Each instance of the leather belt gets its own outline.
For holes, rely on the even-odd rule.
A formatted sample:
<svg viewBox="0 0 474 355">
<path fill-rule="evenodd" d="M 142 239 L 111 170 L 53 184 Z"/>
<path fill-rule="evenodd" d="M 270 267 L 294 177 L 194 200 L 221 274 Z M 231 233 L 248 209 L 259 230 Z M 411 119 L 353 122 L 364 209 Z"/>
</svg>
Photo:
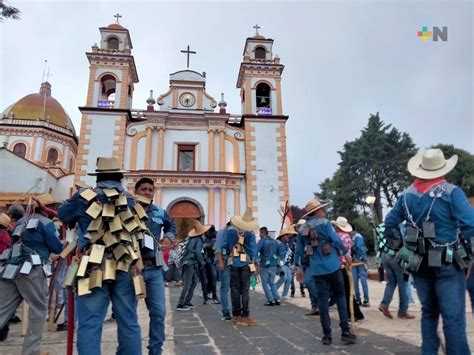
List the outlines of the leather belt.
<svg viewBox="0 0 474 355">
<path fill-rule="evenodd" d="M 143 261 L 143 265 L 146 266 L 156 266 L 156 261 L 153 257 L 153 259 L 145 259 L 141 260 Z"/>
</svg>

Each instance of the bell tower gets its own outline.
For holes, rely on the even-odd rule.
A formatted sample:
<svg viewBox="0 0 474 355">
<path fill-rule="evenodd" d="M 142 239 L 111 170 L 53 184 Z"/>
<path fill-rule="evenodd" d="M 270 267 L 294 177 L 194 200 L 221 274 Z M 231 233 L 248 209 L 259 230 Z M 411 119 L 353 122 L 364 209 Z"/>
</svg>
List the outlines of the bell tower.
<svg viewBox="0 0 474 355">
<path fill-rule="evenodd" d="M 243 54 L 243 60 L 240 66 L 237 82 L 237 87 L 241 92 L 242 117 L 246 134 L 245 146 L 246 154 L 246 168 L 247 202 L 254 212 L 258 214 L 259 222 L 266 225 L 274 231 L 278 232 L 281 218 L 278 212 L 280 206 L 284 205 L 289 198 L 285 124 L 289 116 L 283 115 L 281 84 L 281 77 L 284 67 L 280 62 L 280 58 L 273 54 L 273 39 L 266 38 L 259 33 L 260 26 L 255 25 L 255 35 L 246 39 Z"/>
<path fill-rule="evenodd" d="M 100 45 L 94 44 L 90 52 L 86 53 L 89 63 L 89 79 L 86 105 L 79 108 L 82 115 L 79 149 L 75 172 L 75 182 L 80 181 L 90 184 L 94 182 L 91 178 L 86 176 L 86 172 L 94 170 L 97 156 L 116 156 L 123 166 L 125 150 L 125 131 L 127 120 L 130 120 L 134 86 L 139 81 L 134 59 L 131 53 L 133 47 L 129 31 L 119 23 L 120 15 L 115 14 L 116 22 L 100 29 Z"/>
</svg>

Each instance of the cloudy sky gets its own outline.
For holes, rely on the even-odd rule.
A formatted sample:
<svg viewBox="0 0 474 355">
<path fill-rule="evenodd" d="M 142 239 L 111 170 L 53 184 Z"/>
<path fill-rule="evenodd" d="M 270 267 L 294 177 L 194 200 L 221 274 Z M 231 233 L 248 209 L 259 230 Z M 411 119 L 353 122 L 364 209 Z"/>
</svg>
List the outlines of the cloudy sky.
<svg viewBox="0 0 474 355">
<path fill-rule="evenodd" d="M 186 68 L 185 56 L 179 52 L 188 45 L 199 53 L 191 57 L 191 69 L 207 72 L 207 92 L 217 98 L 224 92 L 230 112 L 240 114 L 239 94 L 235 84 L 246 37 L 254 34 L 253 24 L 261 25 L 260 33 L 275 40 L 274 50 L 285 66 L 282 83 L 284 112 L 290 117 L 287 123 L 287 134 L 291 203 L 304 204 L 318 188 L 319 183 L 334 172 L 339 161 L 338 152 L 346 141 L 355 139 L 366 124 L 370 113 L 379 112 L 383 120 L 410 134 L 421 150 L 435 143 L 450 143 L 474 153 L 473 68 L 473 1 L 384 1 L 232 2 L 85 1 L 27 1 L 9 0 L 10 4 L 20 8 L 23 13 L 21 21 L 7 21 L 0 25 L 0 111 L 30 92 L 38 92 L 46 58 L 50 67 L 53 96 L 61 102 L 79 130 L 80 114 L 77 107 L 85 103 L 88 75 L 88 64 L 85 54 L 100 38 L 98 28 L 114 22 L 113 15 L 118 12 L 122 15 L 121 24 L 129 29 L 140 81 L 134 94 L 134 108 L 143 109 L 151 88 L 156 96 L 168 90 L 169 73 Z M 448 26 L 448 42 L 423 42 L 416 33 L 424 26 Z"/>
</svg>

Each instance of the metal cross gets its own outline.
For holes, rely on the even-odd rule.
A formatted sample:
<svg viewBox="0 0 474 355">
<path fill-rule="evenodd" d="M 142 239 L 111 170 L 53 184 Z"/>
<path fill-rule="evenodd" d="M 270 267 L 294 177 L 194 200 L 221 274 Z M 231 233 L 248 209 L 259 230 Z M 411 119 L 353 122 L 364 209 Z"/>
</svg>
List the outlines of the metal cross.
<svg viewBox="0 0 474 355">
<path fill-rule="evenodd" d="M 189 68 L 189 62 L 190 54 L 196 54 L 196 52 L 194 51 L 190 51 L 190 47 L 188 44 L 187 49 L 188 50 L 181 50 L 181 53 L 186 53 L 187 55 L 187 68 Z"/>
<path fill-rule="evenodd" d="M 115 17 L 116 19 L 116 23 L 119 24 L 119 18 L 123 17 L 118 13 L 112 17 Z"/>
<path fill-rule="evenodd" d="M 256 32 L 256 35 L 260 35 L 259 34 L 258 30 L 262 27 L 258 26 L 258 24 L 257 24 L 254 26 L 252 27 L 255 28 Z"/>
</svg>

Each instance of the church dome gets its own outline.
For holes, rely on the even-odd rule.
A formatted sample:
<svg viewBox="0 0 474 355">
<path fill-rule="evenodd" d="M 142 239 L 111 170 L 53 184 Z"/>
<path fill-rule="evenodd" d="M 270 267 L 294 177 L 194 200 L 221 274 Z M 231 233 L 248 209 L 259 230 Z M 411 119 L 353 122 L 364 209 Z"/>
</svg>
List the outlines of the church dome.
<svg viewBox="0 0 474 355">
<path fill-rule="evenodd" d="M 73 134 L 75 134 L 73 125 L 69 117 L 60 103 L 55 98 L 51 96 L 51 84 L 48 82 L 41 83 L 40 92 L 27 95 L 6 109 L 3 113 L 3 117 L 8 118 L 13 118 L 16 120 L 38 120 L 45 121 L 66 129 L 71 130 Z"/>
<path fill-rule="evenodd" d="M 108 29 L 122 30 L 126 30 L 126 28 L 125 28 L 119 24 L 118 23 L 114 23 L 107 26 Z"/>
</svg>

